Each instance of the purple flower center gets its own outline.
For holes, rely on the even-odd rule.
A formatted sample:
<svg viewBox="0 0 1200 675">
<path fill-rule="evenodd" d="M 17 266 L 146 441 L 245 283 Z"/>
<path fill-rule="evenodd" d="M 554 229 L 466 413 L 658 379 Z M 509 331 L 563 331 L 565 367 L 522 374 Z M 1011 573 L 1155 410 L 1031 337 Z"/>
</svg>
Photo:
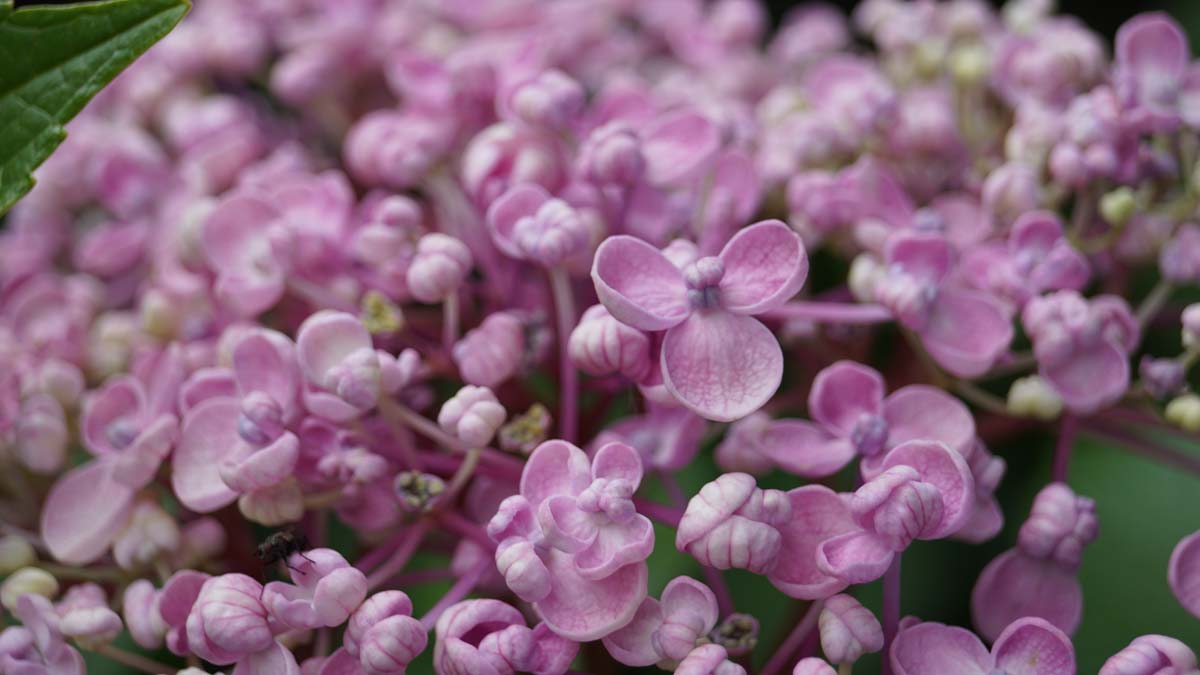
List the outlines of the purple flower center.
<svg viewBox="0 0 1200 675">
<path fill-rule="evenodd" d="M 279 436 L 283 431 L 282 410 L 278 403 L 268 395 L 262 392 L 254 391 L 243 398 L 241 413 L 238 420 L 238 431 L 240 436 L 249 443 L 255 445 L 265 445 Z"/>
<path fill-rule="evenodd" d="M 137 426 L 133 420 L 127 417 L 123 417 L 116 420 L 109 424 L 106 430 L 106 436 L 108 441 L 114 448 L 123 449 L 131 445 L 138 435 L 138 431 Z"/>
<path fill-rule="evenodd" d="M 695 261 L 687 266 L 683 273 L 685 282 L 688 288 L 688 297 L 690 305 L 695 309 L 714 309 L 720 307 L 720 291 L 719 284 L 724 274 L 724 265 L 718 257 L 708 256 Z"/>
<path fill-rule="evenodd" d="M 851 431 L 850 439 L 861 456 L 868 457 L 876 455 L 885 448 L 887 439 L 889 435 L 889 427 L 886 421 L 880 416 L 864 412 L 856 421 Z"/>
<path fill-rule="evenodd" d="M 921 329 L 927 320 L 930 308 L 938 296 L 937 284 L 922 280 L 898 267 L 893 267 L 876 289 L 876 298 L 878 302 L 889 309 L 900 322 L 913 329 Z"/>
</svg>

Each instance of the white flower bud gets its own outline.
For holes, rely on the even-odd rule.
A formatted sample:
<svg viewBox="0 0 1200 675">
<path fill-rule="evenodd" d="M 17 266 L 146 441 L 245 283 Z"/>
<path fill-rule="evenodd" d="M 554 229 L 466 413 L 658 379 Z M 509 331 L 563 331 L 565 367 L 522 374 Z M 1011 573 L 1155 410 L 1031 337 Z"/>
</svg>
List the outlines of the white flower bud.
<svg viewBox="0 0 1200 675">
<path fill-rule="evenodd" d="M 1009 411 L 1016 416 L 1029 417 L 1045 420 L 1054 420 L 1061 414 L 1063 407 L 1062 400 L 1052 387 L 1040 376 L 1034 375 L 1016 380 L 1008 391 L 1007 406 Z"/>
<path fill-rule="evenodd" d="M 5 536 L 0 539 L 0 574 L 7 575 L 23 567 L 33 565 L 37 560 L 36 552 L 31 544 L 23 538 L 15 536 Z"/>
<path fill-rule="evenodd" d="M 15 611 L 17 600 L 27 594 L 34 594 L 43 596 L 51 600 L 59 593 L 59 585 L 55 577 L 41 568 L 33 567 L 24 567 L 16 571 L 6 579 L 0 587 L 0 604 L 10 611 Z"/>
<path fill-rule="evenodd" d="M 1165 414 L 1167 421 L 1188 432 L 1195 433 L 1200 431 L 1200 396 L 1190 393 L 1173 399 L 1166 407 Z"/>
<path fill-rule="evenodd" d="M 875 298 L 875 288 L 885 274 L 885 267 L 871 254 L 861 254 L 855 258 L 852 263 L 848 278 L 848 285 L 855 298 L 861 302 L 873 302 Z"/>
</svg>

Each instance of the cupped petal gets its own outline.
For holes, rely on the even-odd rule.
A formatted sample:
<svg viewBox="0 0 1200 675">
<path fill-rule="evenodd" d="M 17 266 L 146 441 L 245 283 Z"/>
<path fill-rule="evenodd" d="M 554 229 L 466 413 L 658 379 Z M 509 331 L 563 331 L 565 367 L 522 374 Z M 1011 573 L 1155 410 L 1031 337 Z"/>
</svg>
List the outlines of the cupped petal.
<svg viewBox="0 0 1200 675">
<path fill-rule="evenodd" d="M 339 648 L 321 662 L 317 675 L 365 675 L 358 658 L 352 655 L 344 648 Z"/>
<path fill-rule="evenodd" d="M 674 184 L 689 179 L 718 151 L 721 141 L 719 128 L 703 115 L 694 111 L 685 109 L 661 116 L 648 124 L 642 131 L 642 152 L 646 162 L 646 176 L 651 183 L 658 185 Z"/>
<path fill-rule="evenodd" d="M 779 306 L 796 294 L 804 283 L 808 269 L 807 255 L 802 239 L 785 224 L 777 220 L 766 220 L 754 224 L 736 233 L 718 255 L 724 266 L 724 274 L 719 284 L 722 307 L 729 311 L 744 314 L 758 314 Z"/>
<path fill-rule="evenodd" d="M 639 514 L 625 522 L 609 524 L 599 529 L 596 537 L 587 548 L 577 554 L 575 560 L 577 570 L 582 577 L 595 580 L 603 579 L 625 565 L 645 560 L 654 549 L 654 532 L 652 522 L 646 517 Z"/>
<path fill-rule="evenodd" d="M 681 270 L 676 267 L 657 249 L 642 240 L 626 235 L 620 235 L 607 238 L 596 250 L 591 275 L 598 298 L 612 316 L 623 323 L 645 331 L 661 331 L 683 322 L 691 312 L 687 297 L 687 288 Z"/>
<path fill-rule="evenodd" d="M 1183 607 L 1196 617 L 1200 619 L 1200 529 L 1198 531 L 1181 540 L 1174 549 L 1168 564 L 1168 580 L 1173 593 Z"/>
<path fill-rule="evenodd" d="M 954 261 L 954 251 L 949 241 L 940 235 L 903 231 L 889 238 L 886 248 L 885 258 L 888 265 L 896 268 L 924 283 L 939 284 L 951 271 Z"/>
<path fill-rule="evenodd" d="M 925 348 L 940 365 L 952 374 L 962 377 L 975 377 L 984 374 L 1008 348 L 1013 338 L 1014 333 L 1008 306 L 986 292 L 956 288 L 942 288 L 932 306 L 927 324 L 920 332 Z"/>
<path fill-rule="evenodd" d="M 841 437 L 849 436 L 860 417 L 865 414 L 874 416 L 882 414 L 886 386 L 883 378 L 876 370 L 856 362 L 843 360 L 835 363 L 820 371 L 814 378 L 808 401 L 810 417 Z"/>
<path fill-rule="evenodd" d="M 206 401 L 192 410 L 185 419 L 179 441 L 173 456 L 171 483 L 176 496 L 184 506 L 199 513 L 212 512 L 237 500 L 238 493 L 230 489 L 221 477 L 220 464 L 232 452 L 245 445 L 237 432 L 237 422 L 241 406 L 236 399 L 218 398 Z"/>
<path fill-rule="evenodd" d="M 975 498 L 974 480 L 966 460 L 957 452 L 938 441 L 915 440 L 906 442 L 888 452 L 882 467 L 884 471 L 896 466 L 909 466 L 917 470 L 921 482 L 930 484 L 937 488 L 942 504 L 942 518 L 936 527 L 927 529 L 919 537 L 923 539 L 935 539 L 944 537 L 960 529 L 972 512 Z"/>
<path fill-rule="evenodd" d="M 568 553 L 577 553 L 582 551 L 594 542 L 598 534 L 592 515 L 579 509 L 574 498 L 566 495 L 554 495 L 542 501 L 538 508 L 538 519 L 546 545 Z"/>
<path fill-rule="evenodd" d="M 342 363 L 351 355 L 361 351 L 373 349 L 371 336 L 362 321 L 352 314 L 330 310 L 322 310 L 309 316 L 300 327 L 297 336 L 297 353 L 302 371 L 310 383 L 319 387 L 327 386 L 326 377 L 330 370 Z"/>
<path fill-rule="evenodd" d="M 114 480 L 112 476 L 114 464 L 111 460 L 101 459 L 89 462 L 70 471 L 60 478 L 51 489 L 42 508 L 41 519 L 41 534 L 50 553 L 62 563 L 81 565 L 94 561 L 105 553 L 114 539 L 127 524 L 136 490 Z"/>
<path fill-rule="evenodd" d="M 641 457 L 637 450 L 624 443 L 614 442 L 605 444 L 596 453 L 594 457 L 591 471 L 594 478 L 618 479 L 627 481 L 635 488 L 640 485 L 643 474 Z"/>
<path fill-rule="evenodd" d="M 639 667 L 653 665 L 662 658 L 655 647 L 652 638 L 653 633 L 658 630 L 663 621 L 664 614 L 659 602 L 653 598 L 647 597 L 638 608 L 632 620 L 623 627 L 602 638 L 602 642 L 610 655 L 619 662 L 628 666 Z"/>
<path fill-rule="evenodd" d="M 284 294 L 286 284 L 283 271 L 272 266 L 254 274 L 235 272 L 222 272 L 218 277 L 214 289 L 214 293 L 221 305 L 227 308 L 240 317 L 253 317 L 272 307 Z"/>
<path fill-rule="evenodd" d="M 1044 619 L 1069 635 L 1078 627 L 1082 614 L 1082 590 L 1075 574 L 1048 560 L 1028 557 L 1015 548 L 993 559 L 981 573 L 972 592 L 971 603 L 973 623 L 984 638 L 995 640 L 1011 622 L 1024 617 L 1036 617 Z"/>
<path fill-rule="evenodd" d="M 178 418 L 171 414 L 164 414 L 154 420 L 141 432 L 130 446 L 110 459 L 114 464 L 113 479 L 134 489 L 139 489 L 152 482 L 162 463 L 168 456 L 177 441 L 179 434 Z"/>
<path fill-rule="evenodd" d="M 647 592 L 648 569 L 644 562 L 627 565 L 602 580 L 588 580 L 578 574 L 571 556 L 551 549 L 544 558 L 549 571 L 552 587 L 549 595 L 533 605 L 550 629 L 562 637 L 581 642 L 596 640 L 628 624 L 633 618 Z"/>
<path fill-rule="evenodd" d="M 182 386 L 178 394 L 178 407 L 181 415 L 186 416 L 190 411 L 201 403 L 210 399 L 224 397 L 237 397 L 237 385 L 232 372 L 225 368 L 212 367 L 195 370 Z"/>
<path fill-rule="evenodd" d="M 1118 66 L 1129 76 L 1147 84 L 1169 82 L 1183 77 L 1190 60 L 1190 49 L 1182 28 L 1167 14 L 1160 12 L 1139 14 L 1123 24 L 1117 32 L 1115 54 Z"/>
<path fill-rule="evenodd" d="M 1128 358 L 1117 346 L 1105 340 L 1101 340 L 1090 346 L 1076 352 L 1067 359 L 1055 364 L 1042 364 L 1041 373 L 1059 395 L 1068 409 L 1079 414 L 1092 413 L 1120 399 L 1128 388 L 1130 377 L 1130 368 Z"/>
<path fill-rule="evenodd" d="M 665 621 L 673 623 L 683 623 L 693 628 L 696 638 L 706 636 L 715 626 L 719 617 L 719 607 L 714 593 L 705 585 L 689 577 L 681 576 L 671 580 L 664 589 L 661 596 L 661 604 Z"/>
<path fill-rule="evenodd" d="M 895 675 L 987 675 L 993 671 L 993 659 L 979 638 L 965 629 L 926 621 L 906 629 L 897 634 L 890 650 L 890 658 Z"/>
<path fill-rule="evenodd" d="M 1074 675 L 1076 669 L 1074 650 L 1070 640 L 1062 631 L 1043 619 L 1026 617 L 1011 623 L 996 640 L 992 650 L 996 667 L 1010 675 Z"/>
<path fill-rule="evenodd" d="M 280 212 L 266 200 L 244 194 L 237 194 L 224 199 L 211 211 L 201 228 L 200 241 L 209 265 L 220 274 L 245 272 L 255 270 L 259 261 L 256 257 L 262 254 L 261 246 L 266 243 L 267 232 L 280 217 Z"/>
<path fill-rule="evenodd" d="M 964 457 L 969 457 L 974 446 L 975 424 L 969 409 L 958 399 L 934 387 L 923 385 L 912 385 L 901 388 L 886 398 L 883 405 L 883 415 L 889 428 L 888 446 L 892 447 L 911 440 L 929 440 L 941 442 Z"/>
<path fill-rule="evenodd" d="M 81 425 L 81 433 L 85 447 L 95 455 L 119 452 L 121 447 L 114 443 L 114 435 L 129 434 L 124 443 L 132 442 L 132 436 L 140 431 L 140 422 L 148 405 L 142 384 L 133 376 L 122 376 L 109 381 L 98 391 L 86 397 L 83 405 Z M 128 429 L 113 428 L 122 424 L 129 425 Z"/>
<path fill-rule="evenodd" d="M 301 671 L 291 650 L 277 642 L 273 646 L 265 650 L 254 653 L 238 661 L 232 672 L 232 675 L 301 675 Z"/>
<path fill-rule="evenodd" d="M 591 481 L 591 467 L 587 455 L 579 448 L 565 441 L 559 440 L 553 440 L 542 443 L 534 450 L 525 465 L 520 482 L 520 492 L 536 510 L 542 501 L 556 495 L 575 496 L 587 488 Z"/>
<path fill-rule="evenodd" d="M 492 239 L 500 250 L 510 257 L 521 259 L 525 257 L 525 253 L 515 240 L 514 233 L 517 224 L 521 219 L 534 216 L 542 205 L 551 199 L 551 195 L 540 185 L 532 182 L 513 186 L 491 204 L 487 210 L 486 223 Z"/>
<path fill-rule="evenodd" d="M 286 432 L 264 448 L 253 448 L 242 442 L 218 464 L 218 472 L 221 478 L 230 489 L 243 494 L 267 488 L 278 484 L 293 474 L 299 457 L 299 442 L 296 436 L 290 432 Z"/>
<path fill-rule="evenodd" d="M 802 420 L 783 419 L 772 422 L 763 436 L 761 443 L 761 452 L 783 470 L 805 478 L 821 478 L 837 473 L 851 461 L 856 454 L 855 448 L 847 439 L 834 436 L 816 425 Z"/>
<path fill-rule="evenodd" d="M 849 584 L 859 584 L 871 582 L 882 577 L 890 566 L 896 553 L 885 539 L 869 532 L 859 531 L 846 533 L 831 538 L 821 543 L 817 550 L 817 566 L 825 573 L 836 577 Z"/>
<path fill-rule="evenodd" d="M 299 388 L 299 374 L 292 342 L 281 334 L 263 330 L 248 333 L 235 344 L 232 351 L 232 369 L 236 384 L 243 396 L 253 391 L 260 391 L 267 394 L 283 408 L 283 416 L 286 421 L 293 416 Z"/>
<path fill-rule="evenodd" d="M 824 598 L 839 592 L 847 586 L 846 582 L 823 571 L 818 566 L 817 551 L 823 542 L 836 536 L 859 530 L 849 509 L 838 494 L 821 485 L 808 485 L 787 492 L 793 515 L 778 528 L 783 538 L 778 562 L 768 576 L 772 584 L 791 597 L 810 600 Z"/>
<path fill-rule="evenodd" d="M 782 380 L 783 355 L 774 334 L 756 318 L 719 311 L 695 313 L 681 324 L 668 330 L 664 340 L 661 359 L 664 385 L 683 405 L 704 418 L 716 421 L 728 422 L 748 415 L 763 406 L 777 390 Z"/>
</svg>

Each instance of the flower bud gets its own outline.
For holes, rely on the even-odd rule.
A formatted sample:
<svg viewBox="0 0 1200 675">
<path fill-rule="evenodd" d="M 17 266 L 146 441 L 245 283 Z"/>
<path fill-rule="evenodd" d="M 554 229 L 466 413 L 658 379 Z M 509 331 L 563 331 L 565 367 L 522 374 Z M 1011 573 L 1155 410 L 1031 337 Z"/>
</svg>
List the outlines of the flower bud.
<svg viewBox="0 0 1200 675">
<path fill-rule="evenodd" d="M 440 427 L 469 447 L 474 448 L 481 448 L 487 445 L 504 422 L 507 415 L 505 410 L 490 389 L 467 384 L 443 405 L 439 412 L 437 420 Z"/>
<path fill-rule="evenodd" d="M 348 653 L 357 658 L 368 675 L 389 675 L 403 673 L 405 668 L 427 646 L 427 635 L 420 623 L 412 617 L 412 605 L 406 594 L 400 591 L 382 591 L 364 601 L 349 619 L 343 642 Z"/>
<path fill-rule="evenodd" d="M 139 311 L 142 328 L 147 334 L 162 340 L 170 340 L 176 336 L 183 318 L 179 305 L 160 289 L 151 288 L 142 295 L 139 306 Z"/>
<path fill-rule="evenodd" d="M 490 315 L 476 328 L 465 335 L 453 348 L 452 355 L 463 379 L 470 384 L 494 388 L 516 373 L 522 362 L 525 349 L 525 332 L 523 323 L 513 313 L 497 312 Z"/>
<path fill-rule="evenodd" d="M 47 394 L 34 394 L 23 402 L 16 427 L 16 454 L 23 464 L 35 473 L 46 474 L 53 473 L 61 469 L 66 460 L 67 447 L 70 439 L 62 406 L 56 399 Z"/>
<path fill-rule="evenodd" d="M 421 302 L 430 303 L 441 302 L 451 296 L 463 282 L 472 265 L 472 258 L 469 249 L 459 240 L 441 233 L 431 233 L 422 237 L 417 244 L 416 254 L 406 273 L 407 285 L 414 298 Z"/>
<path fill-rule="evenodd" d="M 1135 639 L 1126 647 L 1106 661 L 1097 675 L 1191 675 L 1197 672 L 1196 667 L 1197 662 L 1195 653 L 1181 641 L 1162 635 L 1145 635 Z"/>
<path fill-rule="evenodd" d="M 1192 393 L 1177 397 L 1166 406 L 1164 415 L 1167 421 L 1186 431 L 1193 433 L 1200 432 L 1200 396 Z"/>
<path fill-rule="evenodd" d="M 10 611 L 15 611 L 17 600 L 25 594 L 32 594 L 41 596 L 52 600 L 59 592 L 59 585 L 55 577 L 41 568 L 33 567 L 25 567 L 15 571 L 5 579 L 0 588 L 0 604 Z"/>
<path fill-rule="evenodd" d="M 1173 237 L 1162 247 L 1159 258 L 1159 266 L 1164 279 L 1177 283 L 1194 283 L 1200 280 L 1200 225 L 1192 224 L 1185 224 L 1178 229 Z"/>
<path fill-rule="evenodd" d="M 727 651 L 718 645 L 712 644 L 705 644 L 695 648 L 681 661 L 675 671 L 676 675 L 745 675 L 745 669 L 729 660 Z"/>
<path fill-rule="evenodd" d="M 1029 417 L 1045 420 L 1054 420 L 1061 414 L 1063 407 L 1063 402 L 1053 388 L 1041 376 L 1033 375 L 1015 380 L 1009 391 L 1007 399 L 1007 409 L 1015 416 Z"/>
<path fill-rule="evenodd" d="M 349 565 L 343 556 L 329 548 L 319 548 L 293 554 L 288 560 L 289 570 L 293 583 L 269 582 L 262 591 L 262 602 L 274 619 L 285 626 L 297 630 L 340 626 L 361 605 L 367 594 L 367 581 L 363 572 Z"/>
<path fill-rule="evenodd" d="M 274 527 L 288 523 L 297 522 L 303 517 L 304 511 L 303 494 L 294 478 L 289 478 L 275 485 L 242 495 L 238 498 L 238 507 L 241 514 L 250 521 L 269 527 Z"/>
<path fill-rule="evenodd" d="M 65 409 L 74 406 L 85 389 L 86 384 L 82 373 L 76 365 L 56 358 L 49 358 L 42 365 L 38 374 L 38 384 L 41 389 L 52 397 Z"/>
<path fill-rule="evenodd" d="M 431 115 L 411 112 L 378 111 L 365 115 L 355 123 L 346 136 L 343 154 L 346 165 L 356 178 L 368 184 L 398 189 L 404 189 L 414 185 L 422 179 L 447 150 L 453 136 L 453 127 L 448 119 L 437 119 Z"/>
<path fill-rule="evenodd" d="M 1195 303 L 1186 307 L 1181 314 L 1182 332 L 1181 340 L 1184 347 L 1188 349 L 1195 349 L 1200 348 L 1200 303 Z"/>
<path fill-rule="evenodd" d="M 59 628 L 65 636 L 76 640 L 83 644 L 102 644 L 112 641 L 121 632 L 123 627 L 121 619 L 108 605 L 103 589 L 95 583 L 86 583 L 72 586 L 57 605 L 56 610 L 60 617 Z"/>
<path fill-rule="evenodd" d="M 578 119 L 585 106 L 585 93 L 581 85 L 563 72 L 556 70 L 548 70 L 541 73 L 534 78 L 517 86 L 510 95 L 507 102 L 512 114 L 522 121 L 533 126 L 555 131 L 566 129 Z"/>
<path fill-rule="evenodd" d="M 602 185 L 632 186 L 642 178 L 645 170 L 645 160 L 641 152 L 640 141 L 637 135 L 632 129 L 622 122 L 611 122 L 593 131 L 582 144 L 577 162 L 583 176 L 589 180 Z"/>
<path fill-rule="evenodd" d="M 153 650 L 161 647 L 167 628 L 159 609 L 159 594 L 152 583 L 145 579 L 137 579 L 126 588 L 122 603 L 122 611 L 125 622 L 134 641 L 143 648 Z"/>
<path fill-rule="evenodd" d="M 763 575 L 775 565 L 782 542 L 778 527 L 790 517 L 791 508 L 786 495 L 778 490 L 762 490 L 757 487 L 753 478 L 747 474 L 732 473 L 723 475 L 704 486 L 698 494 L 690 500 L 677 532 L 676 547 L 691 554 L 703 564 L 721 569 L 742 568 Z"/>
<path fill-rule="evenodd" d="M 992 171 L 984 182 L 982 193 L 982 200 L 985 207 L 1003 225 L 1008 225 L 1025 212 L 1036 210 L 1042 201 L 1042 188 L 1033 169 L 1021 163 L 1009 162 Z"/>
<path fill-rule="evenodd" d="M 929 537 L 943 519 L 943 501 L 941 493 L 935 485 L 922 480 L 918 470 L 908 465 L 898 465 L 888 469 L 860 487 L 850 498 L 850 507 L 859 522 L 887 540 L 893 549 L 899 551 L 907 547 L 913 538 Z"/>
<path fill-rule="evenodd" d="M 647 377 L 652 369 L 650 339 L 646 334 L 614 319 L 602 305 L 595 305 L 586 310 L 570 336 L 568 348 L 572 362 L 587 374 L 601 376 L 618 373 L 633 381 L 640 381 Z"/>
<path fill-rule="evenodd" d="M 188 648 L 205 660 L 220 665 L 230 664 L 247 655 L 265 650 L 275 644 L 274 636 L 268 621 L 268 614 L 260 599 L 263 592 L 262 584 L 243 574 L 225 574 L 205 581 L 187 618 L 186 624 Z"/>
<path fill-rule="evenodd" d="M 818 622 L 822 651 L 830 661 L 840 664 L 854 664 L 863 654 L 877 652 L 883 648 L 883 634 L 881 625 L 872 612 L 849 595 L 839 594 L 827 599 L 818 618 Z"/>
<path fill-rule="evenodd" d="M 1179 393 L 1185 384 L 1186 376 L 1186 368 L 1183 363 L 1176 359 L 1154 358 L 1144 355 L 1139 364 L 1139 375 L 1143 386 L 1148 393 L 1155 398 L 1162 400 Z"/>
<path fill-rule="evenodd" d="M 224 551 L 226 543 L 226 536 L 225 531 L 221 524 L 213 517 L 202 517 L 188 523 L 181 528 L 181 543 L 178 553 L 178 567 L 185 568 L 195 566 L 196 562 L 204 561 L 219 555 Z"/>
<path fill-rule="evenodd" d="M 819 658 L 813 657 L 809 657 L 803 659 L 797 663 L 792 672 L 792 675 L 837 675 L 836 671 L 826 662 Z"/>
<path fill-rule="evenodd" d="M 886 277 L 887 273 L 885 266 L 881 264 L 879 260 L 870 254 L 864 253 L 856 257 L 852 263 L 849 274 L 848 283 L 850 289 L 855 298 L 861 302 L 874 302 L 876 290 Z"/>
<path fill-rule="evenodd" d="M 1099 202 L 1099 211 L 1104 220 L 1110 224 L 1119 227 L 1124 225 L 1132 215 L 1137 206 L 1133 190 L 1127 186 L 1122 186 L 1103 195 Z"/>
<path fill-rule="evenodd" d="M 33 546 L 25 538 L 13 535 L 0 536 L 0 575 L 9 575 L 21 568 L 33 565 L 37 559 L 36 552 Z"/>
<path fill-rule="evenodd" d="M 1069 487 L 1062 483 L 1052 483 L 1041 490 L 1036 497 L 1029 517 L 1021 527 L 1018 538 L 1019 549 L 1030 556 L 1052 560 L 1066 568 L 1074 570 L 1079 566 L 1084 547 L 1096 538 L 1098 531 L 1098 524 L 1095 513 L 1095 502 L 1089 498 L 1077 496 Z"/>
<path fill-rule="evenodd" d="M 760 627 L 758 620 L 751 615 L 742 613 L 735 613 L 728 616 L 709 633 L 709 640 L 725 648 L 730 655 L 736 657 L 748 654 L 753 650 L 757 643 Z"/>
<path fill-rule="evenodd" d="M 400 508 L 406 511 L 414 513 L 421 512 L 429 509 L 435 501 L 445 490 L 445 483 L 439 476 L 413 471 L 405 471 L 397 475 L 393 485 L 400 502 Z"/>
<path fill-rule="evenodd" d="M 180 532 L 175 519 L 154 502 L 142 501 L 137 504 L 126 527 L 117 537 L 113 544 L 113 555 L 121 569 L 132 570 L 151 563 L 163 555 L 177 550 L 180 542 Z"/>
</svg>

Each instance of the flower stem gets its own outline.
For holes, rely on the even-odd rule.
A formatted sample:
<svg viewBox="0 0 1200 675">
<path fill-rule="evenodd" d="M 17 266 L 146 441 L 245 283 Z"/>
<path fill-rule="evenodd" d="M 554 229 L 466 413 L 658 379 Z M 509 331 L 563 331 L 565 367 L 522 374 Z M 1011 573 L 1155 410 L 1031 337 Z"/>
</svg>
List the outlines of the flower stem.
<svg viewBox="0 0 1200 675">
<path fill-rule="evenodd" d="M 839 665 L 838 671 L 838 675 L 852 675 L 853 667 L 853 663 L 843 663 Z"/>
<path fill-rule="evenodd" d="M 1144 331 L 1147 325 L 1159 312 L 1170 296 L 1174 286 L 1166 279 L 1160 279 L 1147 296 L 1143 299 L 1136 312 L 1136 316 L 1139 327 Z"/>
<path fill-rule="evenodd" d="M 1065 413 L 1061 421 L 1060 431 L 1055 451 L 1052 475 L 1052 481 L 1066 483 L 1071 455 L 1079 424 L 1078 418 L 1069 413 Z"/>
<path fill-rule="evenodd" d="M 373 590 L 385 583 L 393 576 L 402 570 L 415 552 L 430 527 L 430 521 L 423 519 L 415 524 L 406 532 L 406 536 L 392 554 L 376 569 L 367 578 L 368 588 Z"/>
<path fill-rule="evenodd" d="M 151 675 L 159 675 L 178 671 L 177 667 L 165 664 L 135 653 L 130 652 L 108 643 L 104 643 L 90 646 L 89 650 L 114 662 Z"/>
<path fill-rule="evenodd" d="M 451 588 L 420 620 L 423 628 L 427 631 L 432 630 L 443 612 L 451 606 L 462 600 L 471 593 L 487 570 L 491 561 L 484 561 L 459 578 Z"/>
<path fill-rule="evenodd" d="M 792 629 L 758 675 L 776 675 L 793 663 L 793 656 L 805 641 L 816 626 L 824 602 L 818 599 L 810 604 L 801 620 Z"/>
<path fill-rule="evenodd" d="M 633 498 L 638 512 L 671 527 L 677 527 L 679 522 L 682 518 L 683 512 L 677 508 L 637 497 Z"/>
<path fill-rule="evenodd" d="M 767 318 L 788 319 L 799 319 L 825 323 L 856 324 L 872 324 L 889 322 L 893 320 L 892 314 L 882 306 L 875 304 L 793 301 L 765 313 Z"/>
<path fill-rule="evenodd" d="M 883 606 L 882 610 L 884 637 L 884 644 L 882 652 L 882 675 L 891 675 L 891 667 L 888 655 L 898 629 L 901 611 L 900 605 L 901 597 L 901 562 L 902 554 L 898 551 L 883 578 Z"/>
<path fill-rule="evenodd" d="M 438 522 L 449 530 L 463 537 L 469 538 L 486 550 L 493 552 L 496 548 L 496 544 L 488 535 L 482 526 L 468 519 L 455 510 L 450 510 L 438 515 Z"/>
<path fill-rule="evenodd" d="M 952 385 L 955 392 L 970 403 L 983 410 L 994 414 L 1006 416 L 1010 415 L 1005 401 L 987 391 L 968 381 L 956 379 Z"/>
<path fill-rule="evenodd" d="M 452 504 L 454 499 L 472 477 L 479 463 L 483 448 L 472 448 L 468 452 L 442 494 L 438 499 L 438 507 L 443 508 Z"/>
<path fill-rule="evenodd" d="M 570 358 L 568 342 L 576 320 L 574 299 L 567 271 L 560 266 L 549 270 L 550 285 L 554 301 L 557 326 L 557 338 L 559 350 L 560 392 L 559 433 L 564 441 L 575 443 L 578 425 L 578 372 Z"/>
<path fill-rule="evenodd" d="M 459 294 L 456 290 L 445 299 L 443 306 L 443 332 L 442 336 L 443 346 L 446 354 L 450 354 L 459 335 L 460 319 L 460 303 Z"/>
</svg>

